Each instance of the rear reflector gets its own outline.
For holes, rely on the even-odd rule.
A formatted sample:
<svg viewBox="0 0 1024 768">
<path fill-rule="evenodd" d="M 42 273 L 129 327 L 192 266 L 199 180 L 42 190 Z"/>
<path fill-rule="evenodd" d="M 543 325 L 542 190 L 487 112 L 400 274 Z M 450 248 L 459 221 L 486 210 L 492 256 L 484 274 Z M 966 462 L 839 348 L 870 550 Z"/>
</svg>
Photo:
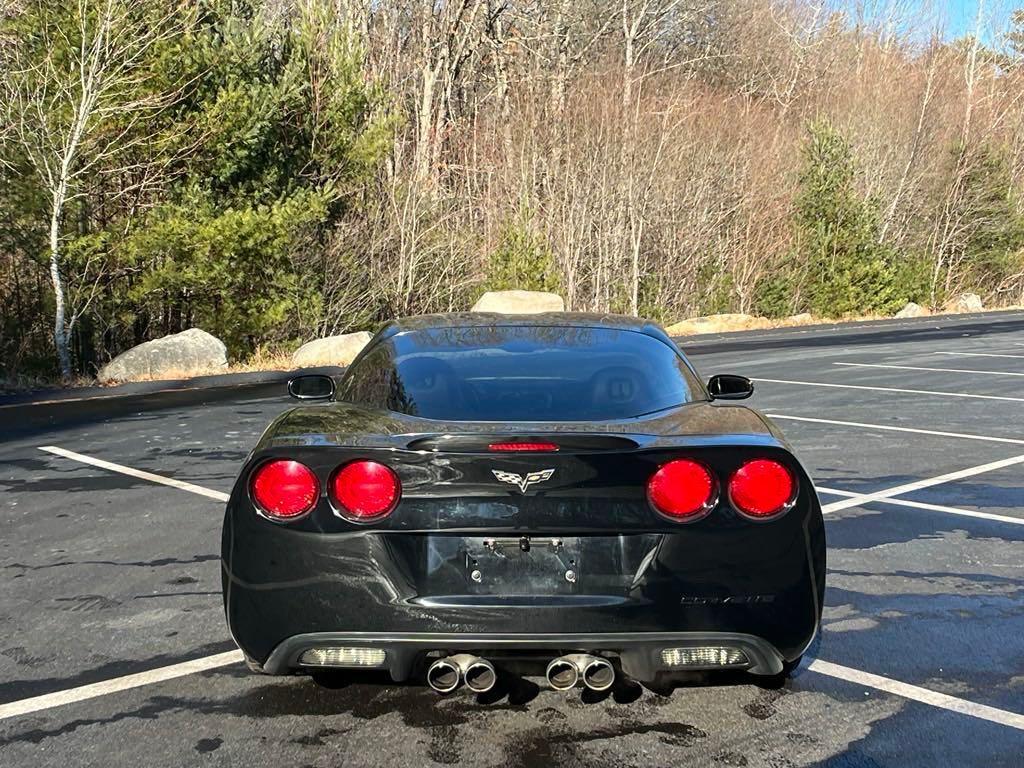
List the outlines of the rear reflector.
<svg viewBox="0 0 1024 768">
<path fill-rule="evenodd" d="M 750 663 L 748 658 L 742 650 L 728 647 L 695 647 L 691 648 L 684 648 L 664 649 L 661 654 L 663 664 L 670 667 L 684 667 L 688 666 L 715 667 L 746 666 Z"/>
<path fill-rule="evenodd" d="M 756 459 L 743 464 L 733 475 L 729 483 L 729 497 L 739 512 L 755 520 L 771 518 L 788 510 L 795 499 L 796 482 L 791 471 L 785 466 L 777 461 L 765 459 Z"/>
<path fill-rule="evenodd" d="M 397 505 L 401 490 L 400 482 L 393 470 L 381 463 L 368 460 L 357 460 L 343 466 L 334 476 L 331 484 L 332 498 L 339 507 L 343 515 L 358 522 L 370 522 L 388 515 Z"/>
<path fill-rule="evenodd" d="M 488 449 L 494 452 L 554 452 L 559 450 L 559 445 L 548 442 L 503 442 L 489 444 Z"/>
<path fill-rule="evenodd" d="M 300 664 L 311 666 L 356 667 L 378 667 L 384 664 L 386 657 L 386 652 L 380 649 L 340 647 L 332 647 L 330 648 L 313 648 L 305 651 L 298 660 Z"/>
<path fill-rule="evenodd" d="M 267 517 L 275 521 L 284 522 L 295 520 L 310 512 L 313 508 L 319 495 L 320 486 L 315 474 L 307 467 L 299 462 L 279 459 L 262 464 L 253 474 L 250 482 L 251 496 L 260 511 Z"/>
<path fill-rule="evenodd" d="M 705 515 L 713 508 L 717 498 L 717 482 L 709 469 L 699 462 L 687 459 L 672 460 L 662 466 L 649 478 L 647 490 L 649 501 L 659 513 L 677 522 L 687 522 L 699 519 Z"/>
</svg>

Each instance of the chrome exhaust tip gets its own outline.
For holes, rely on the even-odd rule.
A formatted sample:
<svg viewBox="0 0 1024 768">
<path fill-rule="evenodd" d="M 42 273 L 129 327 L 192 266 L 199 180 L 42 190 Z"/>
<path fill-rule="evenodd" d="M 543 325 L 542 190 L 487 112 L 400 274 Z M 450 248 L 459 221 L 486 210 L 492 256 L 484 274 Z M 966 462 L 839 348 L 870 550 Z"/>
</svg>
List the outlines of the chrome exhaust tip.
<svg viewBox="0 0 1024 768">
<path fill-rule="evenodd" d="M 572 689 L 578 684 L 580 675 L 577 665 L 568 655 L 551 660 L 546 669 L 546 678 L 550 686 L 555 690 L 564 691 Z"/>
<path fill-rule="evenodd" d="M 428 684 L 436 693 L 447 694 L 452 692 L 458 688 L 462 680 L 462 675 L 458 665 L 449 658 L 442 658 L 432 663 L 427 671 L 426 678 Z"/>
<path fill-rule="evenodd" d="M 497 680 L 496 670 L 492 663 L 482 658 L 476 658 L 467 664 L 463 670 L 463 679 L 467 687 L 475 693 L 481 694 L 490 691 L 494 686 Z"/>
<path fill-rule="evenodd" d="M 606 691 L 615 683 L 615 670 L 610 661 L 602 657 L 583 653 L 577 653 L 559 657 L 551 661 L 547 666 L 546 675 L 549 684 L 553 689 L 563 691 L 571 689 L 581 682 L 588 688 L 595 691 Z"/>
<path fill-rule="evenodd" d="M 590 661 L 583 668 L 582 678 L 585 686 L 590 689 L 596 691 L 604 691 L 610 688 L 614 684 L 615 678 L 615 670 L 611 663 L 606 659 L 602 657 L 590 657 Z"/>
</svg>

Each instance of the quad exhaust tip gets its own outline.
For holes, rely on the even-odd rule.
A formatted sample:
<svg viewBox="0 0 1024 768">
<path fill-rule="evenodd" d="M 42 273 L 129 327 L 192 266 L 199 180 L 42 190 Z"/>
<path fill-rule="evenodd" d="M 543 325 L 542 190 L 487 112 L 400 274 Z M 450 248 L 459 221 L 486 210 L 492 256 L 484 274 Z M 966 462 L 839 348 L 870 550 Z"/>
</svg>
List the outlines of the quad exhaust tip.
<svg viewBox="0 0 1024 768">
<path fill-rule="evenodd" d="M 560 657 L 551 661 L 548 665 L 546 671 L 546 677 L 549 684 L 554 690 L 565 691 L 573 688 L 579 683 L 579 671 L 575 663 L 568 657 Z"/>
<path fill-rule="evenodd" d="M 441 694 L 447 694 L 456 690 L 461 683 L 461 674 L 457 665 L 447 658 L 442 658 L 432 663 L 428 669 L 426 677 L 428 685 L 435 691 Z"/>
<path fill-rule="evenodd" d="M 593 657 L 593 660 L 587 664 L 583 671 L 583 680 L 585 685 L 590 689 L 596 691 L 603 691 L 609 689 L 613 684 L 615 680 L 615 670 L 611 663 L 606 659 L 602 657 Z"/>
<path fill-rule="evenodd" d="M 435 660 L 428 668 L 426 678 L 428 684 L 436 693 L 451 694 L 463 684 L 473 692 L 479 694 L 489 692 L 497 682 L 497 673 L 493 664 L 488 660 L 469 654 L 459 654 Z M 608 659 L 596 655 L 578 653 L 554 658 L 546 667 L 546 677 L 549 684 L 554 690 L 567 691 L 581 684 L 592 691 L 606 691 L 615 683 L 615 669 Z"/>
<path fill-rule="evenodd" d="M 575 687 L 582 681 L 583 685 L 594 691 L 603 691 L 609 689 L 615 682 L 615 670 L 611 663 L 605 658 L 587 654 L 570 654 L 552 660 L 547 666 L 546 677 L 550 686 L 556 690 L 565 691 Z"/>
<path fill-rule="evenodd" d="M 496 668 L 488 660 L 469 654 L 459 654 L 439 659 L 432 663 L 427 672 L 427 684 L 438 693 L 445 694 L 453 692 L 463 683 L 474 693 L 481 694 L 490 691 L 497 682 Z"/>
<path fill-rule="evenodd" d="M 493 688 L 497 680 L 497 673 L 492 663 L 482 658 L 470 656 L 460 667 L 462 671 L 462 677 L 467 687 L 472 691 L 479 694 L 488 692 Z"/>
</svg>

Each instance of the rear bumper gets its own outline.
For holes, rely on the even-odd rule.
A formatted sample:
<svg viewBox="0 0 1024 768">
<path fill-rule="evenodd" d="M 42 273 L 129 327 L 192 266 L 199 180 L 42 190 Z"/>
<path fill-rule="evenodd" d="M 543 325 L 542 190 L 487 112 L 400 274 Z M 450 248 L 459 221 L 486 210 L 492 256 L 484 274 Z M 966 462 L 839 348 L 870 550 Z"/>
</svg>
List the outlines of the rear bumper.
<svg viewBox="0 0 1024 768">
<path fill-rule="evenodd" d="M 768 641 L 753 635 L 723 632 L 674 632 L 531 634 L 396 633 L 373 633 L 318 632 L 293 636 L 280 643 L 263 664 L 263 671 L 269 674 L 286 674 L 305 667 L 299 660 L 303 653 L 312 648 L 339 647 L 384 650 L 386 661 L 377 669 L 386 669 L 396 682 L 408 679 L 428 654 L 466 652 L 488 657 L 495 653 L 545 653 L 553 657 L 572 652 L 597 652 L 616 660 L 624 674 L 638 681 L 652 681 L 661 673 L 723 668 L 717 665 L 676 667 L 665 665 L 661 653 L 667 649 L 709 647 L 721 647 L 741 650 L 749 663 L 732 666 L 759 675 L 773 675 L 782 672 L 784 658 Z"/>
<path fill-rule="evenodd" d="M 264 573 L 287 562 L 288 553 L 301 552 L 305 559 L 324 546 L 314 567 L 286 568 L 293 578 L 255 583 L 224 567 L 225 607 L 231 634 L 245 653 L 268 673 L 280 675 L 301 667 L 297 659 L 308 647 L 376 647 L 387 651 L 388 667 L 396 679 L 406 679 L 414 660 L 429 651 L 473 651 L 480 656 L 490 648 L 521 651 L 608 652 L 621 657 L 624 674 L 650 680 L 664 648 L 718 645 L 749 649 L 750 670 L 758 674 L 772 674 L 802 654 L 815 637 L 820 617 L 819 585 L 806 560 L 798 556 L 758 558 L 694 572 L 672 566 L 674 548 L 682 544 L 687 565 L 692 565 L 701 551 L 667 537 L 629 583 L 581 594 L 536 595 L 426 594 L 414 577 L 424 570 L 407 566 L 391 537 L 369 534 L 324 542 L 322 537 L 309 537 L 292 547 L 278 547 L 265 555 Z"/>
<path fill-rule="evenodd" d="M 396 680 L 406 679 L 427 653 L 469 651 L 483 656 L 489 650 L 532 654 L 598 652 L 617 659 L 626 675 L 647 681 L 663 668 L 660 655 L 665 648 L 723 646 L 744 649 L 754 674 L 773 674 L 802 654 L 816 635 L 821 616 L 825 568 L 824 527 L 814 494 L 804 494 L 785 516 L 768 524 L 754 524 L 724 510 L 688 527 L 661 522 L 644 530 L 566 529 L 549 532 L 475 527 L 420 529 L 314 530 L 320 523 L 307 519 L 305 529 L 276 525 L 258 516 L 238 489 L 227 509 L 223 534 L 223 581 L 226 617 L 233 638 L 255 665 L 274 675 L 303 668 L 298 659 L 304 650 L 316 647 L 375 647 L 386 651 L 386 666 Z M 485 537 L 519 537 L 528 533 L 532 540 L 529 559 L 480 550 Z M 599 521 L 608 510 L 569 501 L 556 508 L 569 514 L 589 509 Z M 453 498 L 449 517 L 457 517 L 470 503 Z M 500 502 L 479 502 L 496 514 L 503 508 Z M 561 546 L 552 549 L 542 542 L 558 538 Z"/>
</svg>

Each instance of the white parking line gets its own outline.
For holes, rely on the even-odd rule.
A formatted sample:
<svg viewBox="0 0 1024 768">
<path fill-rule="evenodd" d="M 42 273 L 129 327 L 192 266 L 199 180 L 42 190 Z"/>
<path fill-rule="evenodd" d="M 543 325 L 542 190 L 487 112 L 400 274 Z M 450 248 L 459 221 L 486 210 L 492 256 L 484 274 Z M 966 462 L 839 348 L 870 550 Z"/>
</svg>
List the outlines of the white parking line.
<svg viewBox="0 0 1024 768">
<path fill-rule="evenodd" d="M 832 365 L 850 367 L 905 370 L 931 372 L 944 372 L 999 376 L 1024 377 L 1024 372 L 1013 372 L 942 368 L 911 366 L 888 364 L 874 364 L 843 362 L 834 362 Z"/>
<path fill-rule="evenodd" d="M 1009 358 L 1018 359 L 1024 359 L 1024 355 L 1017 354 L 997 353 L 983 353 L 961 352 L 945 351 L 943 352 L 931 353 L 934 354 L 958 356 L 977 357 Z"/>
<path fill-rule="evenodd" d="M 0 720 L 6 719 L 230 665 L 243 661 L 242 651 L 235 650 L 164 667 L 0 705 Z M 814 660 L 806 667 L 809 671 L 862 685 L 954 712 L 1024 730 L 1024 715 L 979 704 L 855 669 L 821 660 Z M 822 509 L 827 512 L 841 507 L 836 505 L 856 506 L 873 501 L 891 503 L 899 502 L 890 496 L 1018 463 L 1024 462 L 1024 455 L 871 494 L 853 494 L 844 502 L 837 502 Z M 219 500 L 227 500 L 227 494 L 87 456 L 53 446 L 43 446 L 41 450 L 108 470 L 188 491 Z M 820 492 L 846 496 L 849 492 L 820 488 Z M 908 502 L 916 506 L 934 507 Z"/>
<path fill-rule="evenodd" d="M 39 450 L 52 454 L 100 468 L 186 491 L 220 501 L 226 501 L 230 498 L 228 494 L 164 476 L 117 464 L 64 449 L 54 446 L 41 446 Z"/>
<path fill-rule="evenodd" d="M 980 512 L 941 505 L 918 502 L 897 498 L 886 498 L 867 503 L 885 504 L 940 512 L 957 515 L 1019 525 L 1024 525 L 1024 518 L 1018 518 L 990 513 Z M 849 498 L 859 498 L 862 494 L 817 486 L 816 489 L 820 494 L 831 495 Z"/>
<path fill-rule="evenodd" d="M 974 476 L 987 472 L 1019 464 L 1024 463 L 1024 454 L 1013 457 L 953 472 L 938 476 L 896 486 L 889 489 L 871 493 L 858 495 L 841 501 L 833 502 L 822 507 L 823 512 L 831 512 L 858 506 L 874 501 L 878 501 L 949 482 Z"/>
<path fill-rule="evenodd" d="M 237 663 L 243 661 L 243 654 L 239 649 L 185 662 L 52 693 L 33 697 L 0 705 L 0 720 L 19 716 L 130 689 L 165 681 Z"/>
<path fill-rule="evenodd" d="M 863 671 L 817 659 L 808 664 L 807 669 L 813 672 L 882 691 L 935 707 L 1010 727 L 1024 731 L 1024 715 L 973 702 Z"/>
<path fill-rule="evenodd" d="M 757 377 L 754 381 L 759 382 L 818 387 L 888 392 L 916 394 L 939 396 L 1017 402 L 1024 402 L 1024 398 L 1016 397 L 974 394 L 899 388 L 878 387 L 859 385 L 804 381 L 784 380 Z"/>
<path fill-rule="evenodd" d="M 867 423 L 794 416 L 772 413 L 774 414 L 765 414 L 770 418 L 812 423 L 816 423 L 842 426 L 930 435 L 935 436 L 1024 445 L 1024 439 L 1020 439 L 941 431 Z"/>
</svg>

